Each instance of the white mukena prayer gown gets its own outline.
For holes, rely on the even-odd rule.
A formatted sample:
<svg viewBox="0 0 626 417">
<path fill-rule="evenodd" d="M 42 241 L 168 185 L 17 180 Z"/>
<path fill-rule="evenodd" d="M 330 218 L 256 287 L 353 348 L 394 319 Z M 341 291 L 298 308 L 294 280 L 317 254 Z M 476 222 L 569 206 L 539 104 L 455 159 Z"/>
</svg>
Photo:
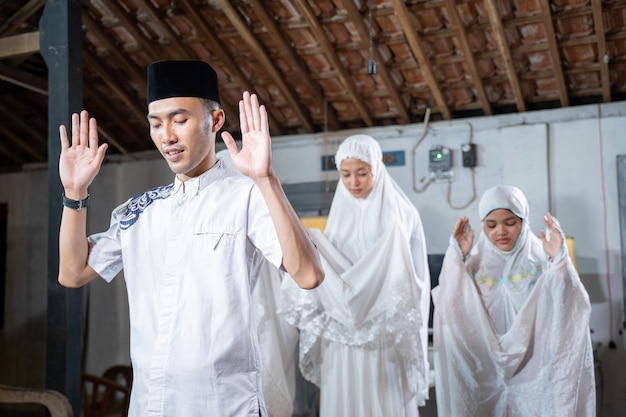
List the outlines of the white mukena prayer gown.
<svg viewBox="0 0 626 417">
<path fill-rule="evenodd" d="M 540 239 L 532 233 L 527 221 L 529 210 L 527 200 L 519 189 L 509 186 L 497 186 L 486 191 L 479 204 L 479 213 L 482 220 L 494 209 L 508 209 L 522 219 L 523 225 L 517 243 L 511 251 L 503 252 L 495 247 L 482 231 L 465 263 L 454 236 L 446 253 L 438 285 L 431 293 L 435 304 L 434 317 L 435 376 L 438 415 L 449 417 L 583 417 L 595 417 L 595 390 L 593 356 L 589 330 L 590 304 L 588 296 L 568 255 L 565 239 L 561 250 L 552 261 L 548 259 Z"/>
<path fill-rule="evenodd" d="M 388 173 L 382 162 L 382 150 L 374 139 L 365 135 L 357 135 L 344 140 L 336 155 L 337 167 L 345 158 L 357 158 L 372 166 L 374 187 L 365 199 L 354 198 L 340 180 L 333 200 L 324 234 L 313 228 L 310 233 L 320 252 L 326 275 L 324 282 L 314 290 L 301 290 L 287 280 L 283 280 L 283 296 L 281 300 L 281 314 L 300 330 L 300 366 L 303 376 L 320 387 L 320 417 L 418 417 L 418 406 L 424 404 L 428 394 L 427 330 L 430 307 L 430 282 L 423 228 L 418 212 Z"/>
</svg>

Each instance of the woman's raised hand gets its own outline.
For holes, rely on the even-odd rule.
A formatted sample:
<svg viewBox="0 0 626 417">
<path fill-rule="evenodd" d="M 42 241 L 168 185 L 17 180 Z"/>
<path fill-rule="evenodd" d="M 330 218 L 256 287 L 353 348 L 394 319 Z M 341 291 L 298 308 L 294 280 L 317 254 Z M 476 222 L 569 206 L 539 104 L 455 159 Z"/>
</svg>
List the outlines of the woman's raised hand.
<svg viewBox="0 0 626 417">
<path fill-rule="evenodd" d="M 474 235 L 474 230 L 470 226 L 468 217 L 465 216 L 458 219 L 454 228 L 453 232 L 453 236 L 457 242 L 465 260 L 472 246 Z"/>
</svg>

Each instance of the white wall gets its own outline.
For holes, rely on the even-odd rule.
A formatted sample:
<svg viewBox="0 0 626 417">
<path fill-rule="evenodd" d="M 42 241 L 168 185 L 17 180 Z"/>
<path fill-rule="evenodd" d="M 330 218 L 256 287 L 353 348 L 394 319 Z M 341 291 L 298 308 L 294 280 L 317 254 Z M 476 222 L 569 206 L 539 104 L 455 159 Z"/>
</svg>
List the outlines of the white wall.
<svg viewBox="0 0 626 417">
<path fill-rule="evenodd" d="M 479 228 L 477 206 L 481 193 L 492 185 L 506 183 L 518 186 L 525 192 L 531 205 L 531 225 L 536 232 L 542 225 L 542 215 L 549 210 L 560 220 L 567 235 L 575 237 L 577 258 L 583 280 L 589 291 L 593 305 L 591 325 L 594 340 L 606 344 L 612 339 L 622 346 L 618 330 L 622 324 L 622 287 L 616 165 L 616 155 L 626 154 L 626 105 L 622 103 L 554 110 L 430 123 L 422 142 L 417 141 L 424 132 L 424 124 L 274 138 L 274 166 L 284 184 L 319 181 L 337 182 L 337 173 L 321 171 L 321 156 L 334 154 L 339 142 L 350 134 L 366 132 L 379 140 L 384 151 L 405 151 L 406 165 L 388 169 L 410 197 L 420 212 L 424 225 L 429 253 L 444 253 L 450 232 L 459 215 L 468 215 L 474 228 Z M 47 226 L 46 167 L 34 167 L 22 174 L 0 175 L 0 202 L 7 202 L 9 206 L 6 325 L 0 332 L 0 383 L 15 383 L 21 369 L 33 367 L 45 369 L 43 353 L 46 293 L 45 280 Z M 172 176 L 166 165 L 155 152 L 134 156 L 139 159 L 110 158 L 91 188 L 92 201 L 89 210 L 89 230 L 95 232 L 107 227 L 111 210 L 118 204 L 150 187 L 171 182 Z M 125 316 L 127 307 L 123 279 L 117 279 L 111 284 L 100 282 L 90 284 L 89 299 L 92 308 L 90 331 L 88 370 L 97 373 L 116 363 L 128 363 L 128 324 Z M 419 180 L 427 176 L 427 150 L 434 145 L 445 145 L 454 151 L 454 178 L 450 184 L 434 183 L 422 190 L 425 184 Z M 461 167 L 460 146 L 470 140 L 470 126 L 472 140 L 478 147 L 478 165 L 475 170 L 475 194 L 472 190 L 472 170 Z M 25 336 L 25 328 L 36 336 L 32 343 Z M 471 202 L 465 210 L 454 209 Z"/>
<path fill-rule="evenodd" d="M 626 154 L 626 105 L 622 103 L 599 106 L 595 105 L 510 115 L 465 119 L 461 121 L 429 123 L 426 135 L 418 144 L 424 130 L 424 124 L 320 134 L 312 137 L 282 137 L 274 140 L 274 164 L 283 183 L 315 181 L 337 181 L 338 174 L 320 171 L 322 155 L 333 154 L 341 140 L 354 133 L 367 133 L 379 140 L 383 151 L 405 151 L 406 166 L 388 168 L 391 174 L 407 193 L 420 212 L 424 225 L 429 253 L 444 253 L 454 224 L 460 215 L 468 215 L 474 228 L 480 228 L 477 207 L 482 192 L 493 185 L 505 183 L 517 186 L 525 192 L 531 206 L 530 223 L 535 233 L 544 226 L 542 216 L 549 211 L 558 218 L 566 234 L 574 238 L 579 269 L 593 304 L 591 324 L 593 340 L 607 345 L 610 339 L 621 345 L 620 329 L 623 321 L 622 287 L 616 164 L 616 155 Z M 435 145 L 444 145 L 453 150 L 454 177 L 451 183 L 432 183 L 423 191 L 424 183 L 419 180 L 428 177 L 428 150 Z M 461 144 L 470 141 L 470 124 L 472 142 L 478 146 L 478 165 L 475 169 L 475 199 L 472 190 L 472 171 L 461 164 Z M 470 205 L 460 210 L 454 207 L 462 207 L 472 200 Z"/>
</svg>

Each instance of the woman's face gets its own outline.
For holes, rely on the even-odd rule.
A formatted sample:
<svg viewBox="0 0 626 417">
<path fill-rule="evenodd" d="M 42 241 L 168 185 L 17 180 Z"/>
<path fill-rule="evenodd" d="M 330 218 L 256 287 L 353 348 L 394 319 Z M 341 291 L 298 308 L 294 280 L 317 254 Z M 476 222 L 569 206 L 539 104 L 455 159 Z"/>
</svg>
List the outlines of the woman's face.
<svg viewBox="0 0 626 417">
<path fill-rule="evenodd" d="M 510 251 L 515 245 L 521 231 L 522 225 L 522 219 L 518 217 L 513 213 L 506 209 L 497 209 L 490 212 L 485 218 L 483 222 L 484 231 L 492 243 L 499 249 L 503 251 Z"/>
<path fill-rule="evenodd" d="M 370 165 L 358 159 L 353 158 L 349 158 L 342 161 L 340 167 L 340 173 L 342 182 L 348 191 L 356 198 L 366 198 L 372 190 L 374 184 L 372 170 Z"/>
</svg>

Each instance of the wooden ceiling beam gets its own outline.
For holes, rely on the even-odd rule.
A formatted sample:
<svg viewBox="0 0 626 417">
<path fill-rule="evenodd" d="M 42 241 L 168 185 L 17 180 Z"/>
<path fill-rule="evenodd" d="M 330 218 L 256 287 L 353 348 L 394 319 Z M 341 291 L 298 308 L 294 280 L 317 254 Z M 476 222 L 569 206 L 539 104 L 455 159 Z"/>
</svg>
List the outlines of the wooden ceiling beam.
<svg viewBox="0 0 626 417">
<path fill-rule="evenodd" d="M 456 5 L 456 0 L 446 0 L 445 4 L 448 11 L 448 15 L 453 25 L 456 29 L 456 33 L 462 52 L 465 57 L 465 62 L 466 64 L 473 82 L 473 87 L 477 94 L 483 110 L 486 115 L 492 115 L 493 113 L 492 108 L 484 88 L 483 82 L 477 67 L 474 55 L 469 44 L 465 28 L 458 14 L 458 11 Z"/>
<path fill-rule="evenodd" d="M 441 90 L 423 49 L 421 45 L 421 39 L 415 28 L 417 25 L 413 24 L 409 16 L 413 16 L 409 10 L 404 0 L 390 0 L 395 11 L 395 15 L 398 19 L 413 55 L 416 60 L 423 75 L 437 104 L 438 110 L 442 114 L 445 119 L 452 119 L 452 115 Z"/>
<path fill-rule="evenodd" d="M 21 87 L 39 94 L 46 95 L 48 90 L 47 83 L 47 79 L 45 80 L 29 74 L 24 73 L 24 72 L 7 65 L 0 64 L 0 80 L 2 80 Z"/>
<path fill-rule="evenodd" d="M 193 57 L 195 53 L 186 43 L 181 40 L 171 26 L 163 17 L 163 13 L 153 5 L 152 1 L 139 0 L 135 0 L 135 2 L 146 14 L 150 20 L 152 22 L 160 28 L 167 36 L 170 42 L 178 49 L 184 52 L 188 57 Z"/>
<path fill-rule="evenodd" d="M 16 147 L 20 149 L 32 157 L 39 162 L 45 162 L 47 159 L 46 153 L 39 152 L 31 144 L 28 137 L 24 137 L 22 134 L 20 135 L 15 134 L 13 129 L 7 128 L 5 123 L 0 123 L 0 137 L 5 137 L 12 145 L 3 148 L 7 151 L 6 156 L 19 163 L 21 158 L 15 158 L 16 152 Z M 8 110 L 3 106 L 2 111 Z M 14 122 L 19 119 L 11 119 Z"/>
<path fill-rule="evenodd" d="M 28 118 L 18 118 L 10 119 L 19 129 L 18 131 L 22 131 L 26 134 L 20 134 L 21 138 L 20 141 L 29 148 L 28 153 L 40 160 L 46 160 L 47 150 L 47 137 L 42 135 L 38 125 Z M 12 113 L 14 109 L 21 105 L 29 109 L 35 108 L 35 104 L 32 100 L 28 100 L 23 97 L 13 95 L 9 95 L 4 103 L 0 105 L 0 113 L 7 115 Z M 35 151 L 34 147 L 43 150 L 43 152 Z"/>
<path fill-rule="evenodd" d="M 138 67 L 134 62 L 123 55 L 113 41 L 110 40 L 109 36 L 102 31 L 98 23 L 94 21 L 86 11 L 83 11 L 82 16 L 82 21 L 86 32 L 90 32 L 102 45 L 110 56 L 117 62 L 121 64 L 123 69 L 140 89 L 139 93 L 145 96 L 146 92 L 146 86 L 145 75 L 141 73 Z"/>
<path fill-rule="evenodd" d="M 5 144 L 6 142 L 2 140 L 5 136 L 11 143 L 20 143 L 20 141 L 15 138 L 15 134 L 10 130 L 4 127 L 4 125 L 0 123 L 0 155 L 1 155 L 14 162 L 19 165 L 22 165 L 24 162 L 24 158 L 20 157 L 15 151 L 14 146 L 10 144 Z M 4 166 L 8 164 L 0 158 L 0 165 Z"/>
<path fill-rule="evenodd" d="M 274 61 L 267 53 L 264 46 L 258 41 L 256 36 L 244 21 L 239 13 L 231 4 L 228 0 L 216 0 L 222 10 L 240 36 L 248 46 L 250 50 L 277 86 L 286 100 L 289 106 L 295 113 L 300 122 L 306 131 L 310 133 L 315 131 L 314 125 L 310 117 L 297 98 L 294 93 L 295 89 L 286 83 L 284 74 L 277 68 Z M 270 107 L 272 103 L 268 103 Z"/>
<path fill-rule="evenodd" d="M 308 69 L 288 42 L 286 41 L 278 24 L 268 13 L 266 8 L 260 0 L 248 0 L 255 11 L 266 30 L 277 44 L 283 57 L 291 66 L 296 74 L 298 74 L 298 82 L 303 83 L 311 91 L 313 95 L 312 99 L 315 107 L 319 108 L 321 112 L 326 114 L 326 119 L 324 129 L 337 130 L 340 128 L 336 113 L 327 103 L 320 87 L 312 78 Z"/>
<path fill-rule="evenodd" d="M 515 98 L 516 104 L 518 111 L 522 112 L 526 112 L 526 107 L 523 94 L 513 61 L 511 51 L 506 36 L 501 18 L 497 9 L 496 0 L 484 0 L 484 4 L 487 11 L 492 28 L 492 32 L 496 40 L 502 59 L 505 64 L 506 72 L 512 92 Z"/>
<path fill-rule="evenodd" d="M 389 69 L 386 65 L 378 49 L 375 45 L 369 45 L 366 43 L 369 39 L 370 30 L 374 28 L 368 28 L 365 24 L 362 16 L 355 4 L 354 0 L 344 0 L 340 2 L 346 9 L 348 17 L 348 21 L 352 23 L 363 41 L 360 46 L 361 48 L 370 47 L 373 54 L 373 59 L 382 65 L 377 65 L 377 69 L 376 74 L 381 78 L 387 92 L 397 111 L 400 124 L 405 124 L 410 122 L 410 117 L 406 106 L 390 74 Z"/>
<path fill-rule="evenodd" d="M 200 15 L 192 4 L 187 0 L 180 0 L 181 5 L 185 10 L 186 16 L 190 21 L 198 32 L 210 46 L 210 49 L 215 52 L 229 74 L 235 78 L 242 89 L 242 94 L 245 89 L 253 94 L 257 92 L 241 70 L 239 66 L 233 59 L 216 36 L 208 29 L 210 26 Z M 268 115 L 269 122 L 272 133 L 278 135 L 282 134 L 281 125 L 270 111 Z M 222 104 L 228 114 L 237 115 L 237 121 L 239 113 L 238 107 L 233 107 L 223 99 Z M 264 101 L 270 102 L 269 98 L 259 96 Z"/>
<path fill-rule="evenodd" d="M 353 79 L 336 53 L 334 48 L 319 21 L 313 12 L 307 0 L 294 0 L 294 3 L 305 17 L 306 21 L 309 23 L 309 27 L 315 37 L 320 44 L 323 50 L 325 55 L 336 72 L 339 79 L 357 110 L 366 127 L 374 126 L 374 121 L 366 105 L 362 99 L 354 83 Z"/>
<path fill-rule="evenodd" d="M 546 38 L 549 46 L 549 50 L 552 61 L 554 73 L 557 83 L 560 101 L 562 107 L 568 107 L 569 103 L 568 92 L 563 72 L 561 60 L 558 47 L 558 39 L 555 33 L 554 25 L 549 3 L 546 1 L 539 1 L 543 18 L 544 27 L 546 32 Z"/>
<path fill-rule="evenodd" d="M 116 139 L 109 134 L 109 132 L 100 126 L 98 126 L 98 135 L 108 142 L 107 143 L 118 150 L 122 154 L 127 155 L 131 155 L 131 158 L 135 160 L 125 147 Z"/>
<path fill-rule="evenodd" d="M 91 116 L 100 115 L 95 119 L 98 119 L 98 134 L 122 154 L 129 154 L 127 147 L 131 141 L 137 143 L 139 148 L 145 145 L 145 141 L 147 136 L 148 122 L 144 116 L 145 123 L 141 126 L 145 126 L 144 130 L 140 131 L 134 127 L 138 123 L 129 123 L 126 113 L 119 112 L 118 109 L 113 107 L 107 102 L 103 102 L 96 97 L 93 98 L 88 96 L 84 98 L 85 106 L 90 112 Z M 110 134 L 109 125 L 114 125 L 116 130 L 117 138 Z M 107 126 L 102 122 L 106 120 L 108 122 Z"/>
<path fill-rule="evenodd" d="M 143 32 L 139 29 L 140 23 L 138 20 L 129 18 L 129 13 L 122 9 L 117 0 L 106 2 L 107 6 L 115 16 L 120 23 L 121 27 L 129 33 L 145 53 L 149 56 L 151 60 L 157 60 L 161 59 L 161 55 L 153 46 L 153 40 L 148 40 L 145 36 Z"/>
<path fill-rule="evenodd" d="M 30 0 L 27 4 L 23 6 L 20 10 L 0 25 L 0 36 L 13 33 L 17 29 L 27 20 L 33 15 L 37 13 L 45 4 L 47 0 Z"/>
<path fill-rule="evenodd" d="M 602 96 L 604 102 L 611 102 L 611 83 L 609 71 L 609 59 L 605 36 L 605 30 L 603 17 L 602 2 L 601 0 L 591 0 L 593 16 L 598 52 L 598 61 L 600 68 L 600 76 L 602 88 Z"/>
<path fill-rule="evenodd" d="M 118 80 L 114 79 L 110 72 L 106 68 L 102 66 L 102 62 L 94 58 L 88 50 L 83 50 L 83 61 L 86 68 L 92 73 L 96 75 L 110 88 L 114 95 L 122 101 L 127 107 L 129 112 L 138 120 L 144 120 L 146 116 L 145 108 L 139 106 L 138 100 L 134 97 L 131 97 L 121 86 Z"/>
<path fill-rule="evenodd" d="M 0 38 L 0 59 L 4 59 L 14 57 L 26 55 L 31 55 L 40 51 L 40 38 L 39 31 L 34 32 L 24 33 L 23 34 Z"/>
</svg>

